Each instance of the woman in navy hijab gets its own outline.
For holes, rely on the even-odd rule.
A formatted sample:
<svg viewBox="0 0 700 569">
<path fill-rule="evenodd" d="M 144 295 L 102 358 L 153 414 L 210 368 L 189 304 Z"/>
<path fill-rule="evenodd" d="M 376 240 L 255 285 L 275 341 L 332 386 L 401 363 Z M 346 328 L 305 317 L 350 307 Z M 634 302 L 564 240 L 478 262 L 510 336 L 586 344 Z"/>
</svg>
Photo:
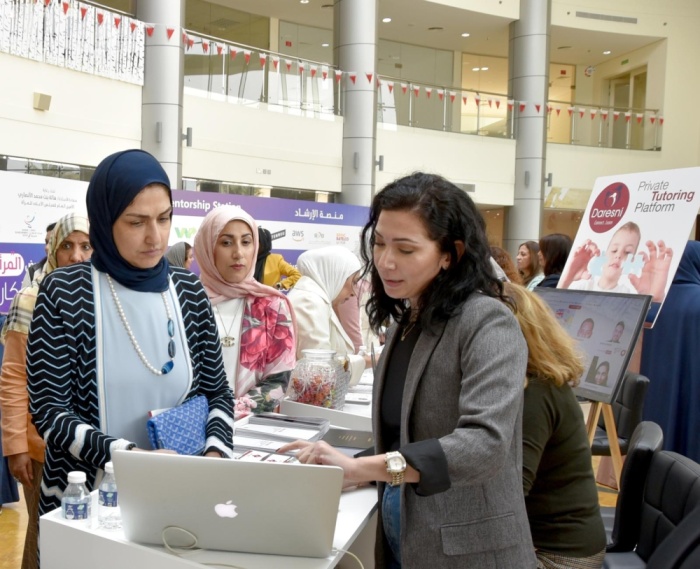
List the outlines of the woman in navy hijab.
<svg viewBox="0 0 700 569">
<path fill-rule="evenodd" d="M 41 514 L 59 506 L 69 470 L 86 471 L 88 489 L 92 489 L 99 470 L 111 459 L 112 452 L 119 449 L 150 449 L 146 426 L 149 410 L 172 407 L 194 396 L 206 395 L 209 405 L 205 452 L 206 456 L 231 456 L 232 448 L 233 399 L 224 371 L 215 319 L 205 292 L 197 277 L 185 269 L 170 267 L 165 257 L 171 225 L 172 205 L 169 179 L 156 158 L 141 150 L 128 150 L 108 156 L 97 167 L 87 190 L 87 206 L 93 250 L 92 261 L 57 269 L 44 279 L 38 296 L 28 340 L 27 365 L 30 409 L 39 432 L 47 442 L 40 508 Z"/>
<path fill-rule="evenodd" d="M 700 370 L 700 252 L 700 242 L 690 240 L 686 247 L 654 328 L 644 331 L 641 372 L 650 379 L 643 417 L 660 425 L 664 434 L 664 447 L 700 462 Z"/>
</svg>

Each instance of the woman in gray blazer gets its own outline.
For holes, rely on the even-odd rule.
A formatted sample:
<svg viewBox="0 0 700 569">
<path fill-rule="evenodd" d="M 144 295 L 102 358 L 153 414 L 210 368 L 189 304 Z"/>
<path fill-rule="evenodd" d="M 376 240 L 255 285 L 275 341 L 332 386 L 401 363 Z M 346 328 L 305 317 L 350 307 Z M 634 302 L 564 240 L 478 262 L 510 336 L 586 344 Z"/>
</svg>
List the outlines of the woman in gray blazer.
<svg viewBox="0 0 700 569">
<path fill-rule="evenodd" d="M 377 480 L 381 507 L 376 548 L 376 567 L 488 569 L 527 569 L 536 566 L 522 491 L 522 446 L 521 423 L 528 348 L 492 268 L 484 222 L 475 205 L 463 191 L 439 176 L 417 173 L 391 183 L 375 196 L 362 237 L 362 255 L 374 290 L 366 308 L 374 330 L 391 319 L 396 323 L 388 330 L 386 346 L 375 370 L 373 420 L 376 455 L 352 459 L 323 443 L 296 442 L 281 451 L 298 447 L 301 462 L 338 465 L 344 469 L 347 485 Z"/>
</svg>

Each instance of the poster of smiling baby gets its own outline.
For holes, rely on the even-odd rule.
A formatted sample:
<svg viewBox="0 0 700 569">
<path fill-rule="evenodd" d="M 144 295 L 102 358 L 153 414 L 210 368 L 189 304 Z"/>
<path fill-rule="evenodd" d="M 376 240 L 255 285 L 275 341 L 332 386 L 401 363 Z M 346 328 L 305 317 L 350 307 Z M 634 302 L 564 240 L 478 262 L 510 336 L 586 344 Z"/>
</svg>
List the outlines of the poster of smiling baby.
<svg viewBox="0 0 700 569">
<path fill-rule="evenodd" d="M 560 288 L 651 295 L 654 307 L 649 313 L 655 318 L 671 283 L 700 207 L 700 168 L 678 169 L 597 178 L 558 286 Z"/>
</svg>

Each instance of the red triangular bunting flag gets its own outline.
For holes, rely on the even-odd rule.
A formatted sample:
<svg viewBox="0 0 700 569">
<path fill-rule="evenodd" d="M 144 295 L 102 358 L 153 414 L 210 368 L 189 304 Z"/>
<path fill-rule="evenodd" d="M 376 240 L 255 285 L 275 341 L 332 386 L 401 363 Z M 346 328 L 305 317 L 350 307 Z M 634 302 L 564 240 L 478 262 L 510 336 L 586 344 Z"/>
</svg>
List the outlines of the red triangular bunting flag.
<svg viewBox="0 0 700 569">
<path fill-rule="evenodd" d="M 467 103 L 468 97 L 466 96 L 462 96 L 462 100 L 464 105 L 468 104 Z"/>
<path fill-rule="evenodd" d="M 650 121 L 652 125 L 654 124 L 656 120 L 656 116 L 655 115 L 651 115 L 653 116 L 650 116 Z"/>
<path fill-rule="evenodd" d="M 475 105 L 478 106 L 479 106 L 480 102 L 480 95 L 478 94 L 474 97 Z"/>
<path fill-rule="evenodd" d="M 134 32 L 137 26 L 137 25 L 134 21 L 130 22 L 130 26 L 131 32 Z"/>
<path fill-rule="evenodd" d="M 408 85 L 405 83 L 401 83 L 401 86 L 403 94 L 405 94 L 407 93 Z"/>
<path fill-rule="evenodd" d="M 558 107 L 555 108 L 555 109 L 557 116 L 559 116 L 561 111 L 562 110 Z"/>
<path fill-rule="evenodd" d="M 420 86 L 413 86 L 413 89 L 412 87 L 415 96 L 418 97 L 420 93 Z"/>
<path fill-rule="evenodd" d="M 354 72 L 349 72 L 348 75 L 353 84 L 357 83 L 356 82 L 357 74 Z"/>
<path fill-rule="evenodd" d="M 631 118 L 631 112 L 627 111 L 629 112 L 625 112 L 625 118 L 626 122 L 629 122 Z"/>
<path fill-rule="evenodd" d="M 81 19 L 84 19 L 86 15 L 87 12 L 87 8 L 85 7 L 80 7 Z"/>
<path fill-rule="evenodd" d="M 491 109 L 493 104 L 493 99 L 488 99 L 488 104 Z"/>
<path fill-rule="evenodd" d="M 637 123 L 640 124 L 642 123 L 644 116 L 644 114 L 642 113 L 637 113 L 636 116 Z"/>
<path fill-rule="evenodd" d="M 509 111 L 512 111 L 514 107 L 514 100 L 507 100 L 507 106 Z"/>
<path fill-rule="evenodd" d="M 606 121 L 608 117 L 609 113 L 609 111 L 607 110 L 601 110 L 601 116 L 604 121 Z"/>
<path fill-rule="evenodd" d="M 620 115 L 620 112 L 618 111 L 614 111 L 613 113 L 614 121 L 617 121 Z"/>
<path fill-rule="evenodd" d="M 260 67 L 263 68 L 264 68 L 267 60 L 267 55 L 262 53 L 260 53 L 259 56 Z"/>
<path fill-rule="evenodd" d="M 298 67 L 298 71 L 301 75 L 303 73 L 305 69 L 305 65 L 304 62 L 298 61 L 297 63 Z"/>
<path fill-rule="evenodd" d="M 552 110 L 553 110 L 552 106 L 548 104 L 547 107 L 547 113 L 550 114 L 551 114 Z"/>
<path fill-rule="evenodd" d="M 496 108 L 499 109 L 500 109 L 500 107 L 501 101 L 498 99 L 495 100 Z"/>
<path fill-rule="evenodd" d="M 154 26 L 146 26 L 146 32 L 149 37 L 152 37 L 154 30 Z"/>
<path fill-rule="evenodd" d="M 381 87 L 381 82 L 378 76 L 376 78 L 376 87 L 379 88 Z"/>
<path fill-rule="evenodd" d="M 249 50 L 243 50 L 244 54 L 245 62 L 247 64 L 249 64 L 252 52 Z"/>
<path fill-rule="evenodd" d="M 100 12 L 98 12 L 97 15 L 98 25 L 102 25 L 104 20 L 104 14 Z"/>
<path fill-rule="evenodd" d="M 326 80 L 328 75 L 328 71 L 327 68 L 323 67 L 322 68 L 322 78 L 324 82 Z"/>
<path fill-rule="evenodd" d="M 68 2 L 63 2 L 62 5 L 64 15 L 68 13 L 67 12 L 70 6 Z"/>
<path fill-rule="evenodd" d="M 575 107 L 569 107 L 568 110 L 567 108 L 570 118 L 575 110 Z"/>
<path fill-rule="evenodd" d="M 521 113 L 525 110 L 526 104 L 526 102 L 522 101 L 519 104 L 519 110 Z"/>
<path fill-rule="evenodd" d="M 115 16 L 113 21 L 114 21 L 115 28 L 119 28 L 121 21 L 121 17 L 119 17 Z"/>
<path fill-rule="evenodd" d="M 188 38 L 188 42 L 187 43 L 188 49 L 191 49 L 193 47 L 194 43 L 194 39 L 192 38 Z"/>
<path fill-rule="evenodd" d="M 230 52 L 229 50 L 230 58 L 233 59 L 236 57 L 237 51 L 237 50 L 232 47 L 230 47 Z"/>
<path fill-rule="evenodd" d="M 366 73 L 366 78 L 367 76 L 368 83 L 372 83 L 373 75 L 373 73 Z"/>
<path fill-rule="evenodd" d="M 288 72 L 292 71 L 291 70 L 292 64 L 293 63 L 291 60 L 285 59 L 285 65 L 286 67 Z"/>
<path fill-rule="evenodd" d="M 337 83 L 340 83 L 342 76 L 342 71 L 340 70 L 334 70 L 335 78 Z"/>
<path fill-rule="evenodd" d="M 315 78 L 315 76 L 317 73 L 317 67 L 313 66 L 310 69 L 310 73 L 312 78 Z"/>
<path fill-rule="evenodd" d="M 456 92 L 452 91 L 450 91 L 450 101 L 453 103 L 456 97 Z"/>
<path fill-rule="evenodd" d="M 168 40 L 170 40 L 175 30 L 173 29 L 175 28 L 166 28 L 166 33 Z M 184 35 L 185 38 L 188 38 L 186 37 L 188 36 Z"/>
<path fill-rule="evenodd" d="M 659 122 L 662 127 L 664 123 L 664 117 L 662 116 L 660 117 L 659 118 Z"/>
<path fill-rule="evenodd" d="M 584 108 L 580 108 L 579 110 L 579 114 L 580 118 L 584 118 L 583 117 L 585 113 L 585 109 Z"/>
<path fill-rule="evenodd" d="M 279 62 L 279 58 L 275 57 L 272 57 L 273 67 L 274 65 L 274 70 L 277 71 Z"/>
<path fill-rule="evenodd" d="M 444 90 L 438 90 L 438 96 L 440 101 L 443 101 L 445 93 Z"/>
<path fill-rule="evenodd" d="M 425 91 L 428 99 L 430 99 L 431 98 L 432 88 L 428 87 L 425 87 Z"/>
<path fill-rule="evenodd" d="M 593 108 L 589 109 L 591 119 L 593 120 L 595 118 L 597 111 L 596 109 L 591 109 Z"/>
<path fill-rule="evenodd" d="M 208 53 L 210 45 L 209 42 L 203 40 L 202 42 L 202 46 L 204 53 Z"/>
<path fill-rule="evenodd" d="M 390 95 L 393 92 L 394 84 L 393 82 L 389 82 L 388 84 L 388 88 Z"/>
<path fill-rule="evenodd" d="M 218 56 L 219 55 L 221 55 L 223 51 L 223 46 L 219 44 L 216 44 L 216 48 Z"/>
<path fill-rule="evenodd" d="M 541 108 L 541 104 L 537 104 L 536 102 L 535 107 L 538 113 L 540 112 Z"/>
</svg>

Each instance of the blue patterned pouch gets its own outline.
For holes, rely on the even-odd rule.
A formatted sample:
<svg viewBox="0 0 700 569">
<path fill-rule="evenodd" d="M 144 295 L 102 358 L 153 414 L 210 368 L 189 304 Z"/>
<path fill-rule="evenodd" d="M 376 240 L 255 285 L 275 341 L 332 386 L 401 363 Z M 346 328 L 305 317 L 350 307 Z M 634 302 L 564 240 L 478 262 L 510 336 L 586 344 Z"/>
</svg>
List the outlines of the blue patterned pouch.
<svg viewBox="0 0 700 569">
<path fill-rule="evenodd" d="M 209 412 L 207 399 L 204 395 L 199 395 L 175 407 L 171 408 L 156 415 L 147 421 L 147 430 L 153 449 L 162 449 L 175 450 L 178 454 L 189 455 L 201 455 L 205 449 L 206 439 L 206 426 Z"/>
</svg>

